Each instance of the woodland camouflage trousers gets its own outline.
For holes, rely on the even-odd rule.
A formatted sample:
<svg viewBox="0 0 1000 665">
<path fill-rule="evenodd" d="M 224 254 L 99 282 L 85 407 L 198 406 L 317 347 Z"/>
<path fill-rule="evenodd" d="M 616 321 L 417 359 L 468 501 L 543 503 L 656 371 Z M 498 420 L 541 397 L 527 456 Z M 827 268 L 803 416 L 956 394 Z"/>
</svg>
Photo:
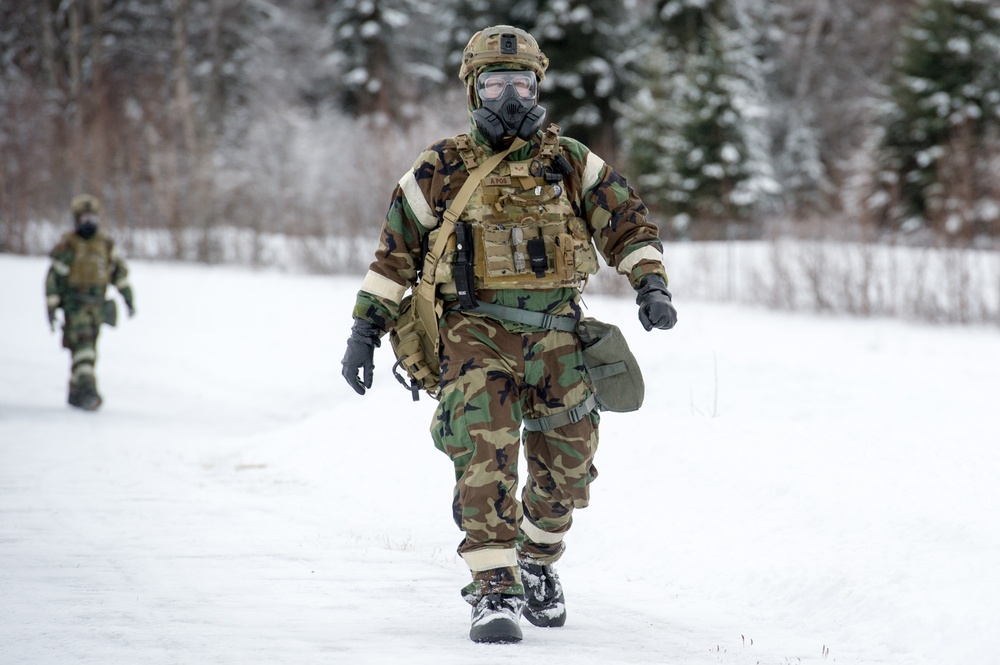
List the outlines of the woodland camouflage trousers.
<svg viewBox="0 0 1000 665">
<path fill-rule="evenodd" d="M 473 573 L 473 583 L 463 591 L 467 600 L 488 593 L 521 593 L 518 557 L 548 564 L 558 559 L 564 550 L 562 539 L 571 526 L 573 509 L 589 505 L 589 485 L 598 475 L 593 463 L 597 447 L 599 415 L 593 411 L 578 422 L 543 432 L 523 431 L 527 475 L 520 502 L 517 493 L 522 418 L 536 418 L 564 411 L 584 401 L 593 391 L 585 370 L 579 341 L 574 333 L 551 331 L 512 333 L 492 319 L 450 312 L 441 331 L 441 393 L 431 432 L 436 447 L 450 457 L 455 466 L 453 517 L 465 536 L 458 549 Z"/>
<path fill-rule="evenodd" d="M 71 352 L 70 390 L 83 385 L 88 389 L 96 390 L 96 382 L 94 370 L 97 358 L 96 346 L 103 317 L 102 304 L 83 304 L 64 311 L 65 315 L 62 345 Z"/>
</svg>

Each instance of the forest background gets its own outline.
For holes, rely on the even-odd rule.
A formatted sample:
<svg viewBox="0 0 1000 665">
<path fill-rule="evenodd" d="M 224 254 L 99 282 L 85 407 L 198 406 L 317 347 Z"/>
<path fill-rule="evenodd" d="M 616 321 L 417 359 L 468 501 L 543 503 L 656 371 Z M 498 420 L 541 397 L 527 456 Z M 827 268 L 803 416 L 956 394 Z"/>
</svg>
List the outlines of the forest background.
<svg viewBox="0 0 1000 665">
<path fill-rule="evenodd" d="M 42 254 L 69 225 L 68 200 L 83 190 L 101 197 L 106 223 L 128 256 L 218 263 L 231 262 L 328 273 L 359 272 L 368 264 L 393 184 L 427 144 L 468 130 L 464 88 L 456 76 L 462 48 L 476 29 L 502 22 L 534 34 L 552 62 L 540 93 L 549 118 L 614 165 L 639 190 L 668 245 L 669 272 L 683 274 L 687 295 L 760 301 L 776 306 L 1000 324 L 1000 10 L 991 0 L 724 0 L 518 0 L 508 3 L 473 0 L 4 0 L 0 5 L 0 252 Z"/>
</svg>

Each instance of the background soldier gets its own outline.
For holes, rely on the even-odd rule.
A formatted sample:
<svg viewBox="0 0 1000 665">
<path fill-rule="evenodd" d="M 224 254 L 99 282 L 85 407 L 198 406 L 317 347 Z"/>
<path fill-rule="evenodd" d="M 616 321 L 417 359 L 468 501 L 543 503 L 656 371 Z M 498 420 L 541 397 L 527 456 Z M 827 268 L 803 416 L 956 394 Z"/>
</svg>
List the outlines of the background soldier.
<svg viewBox="0 0 1000 665">
<path fill-rule="evenodd" d="M 132 288 L 129 284 L 127 266 L 111 240 L 99 230 L 100 202 L 88 193 L 72 198 L 71 205 L 75 229 L 63 235 L 51 252 L 52 262 L 46 281 L 46 295 L 50 328 L 55 332 L 56 312 L 60 307 L 64 313 L 62 345 L 71 352 L 71 371 L 68 400 L 70 405 L 92 411 L 100 407 L 102 399 L 97 390 L 94 368 L 97 359 L 96 345 L 102 322 L 115 326 L 116 310 L 114 301 L 104 299 L 109 283 L 114 284 L 124 298 L 130 318 L 135 312 Z"/>
<path fill-rule="evenodd" d="M 521 640 L 520 613 L 537 626 L 562 626 L 566 618 L 563 591 L 552 565 L 563 553 L 574 509 L 587 507 L 598 439 L 593 387 L 585 370 L 575 324 L 581 315 L 580 292 L 588 276 L 598 270 L 596 251 L 635 287 L 640 319 L 645 329 L 673 327 L 677 318 L 667 286 L 657 228 L 645 218 L 647 210 L 622 176 L 581 143 L 560 135 L 555 124 L 543 129 L 544 110 L 537 105 L 538 85 L 549 63 L 532 36 L 512 26 L 494 26 L 473 35 L 464 52 L 460 75 L 468 90 L 471 134 L 439 141 L 425 150 L 395 188 L 374 260 L 357 296 L 352 331 L 342 363 L 345 379 L 361 395 L 372 385 L 373 349 L 396 322 L 402 297 L 416 282 L 424 247 L 434 246 L 435 229 L 474 168 L 496 153 L 514 148 L 478 185 L 456 226 L 456 236 L 472 237 L 472 263 L 463 251 L 444 253 L 435 276 L 441 303 L 439 403 L 432 426 L 433 443 L 453 460 L 456 477 L 452 515 L 465 535 L 457 550 L 471 569 L 472 580 L 462 595 L 473 607 L 471 637 L 474 641 L 505 642 Z M 518 502 L 516 495 L 522 426 L 528 478 Z M 455 276 L 472 276 L 475 283 L 456 286 Z M 471 285 L 476 293 L 474 303 L 462 298 Z M 553 320 L 570 324 L 553 328 Z"/>
</svg>

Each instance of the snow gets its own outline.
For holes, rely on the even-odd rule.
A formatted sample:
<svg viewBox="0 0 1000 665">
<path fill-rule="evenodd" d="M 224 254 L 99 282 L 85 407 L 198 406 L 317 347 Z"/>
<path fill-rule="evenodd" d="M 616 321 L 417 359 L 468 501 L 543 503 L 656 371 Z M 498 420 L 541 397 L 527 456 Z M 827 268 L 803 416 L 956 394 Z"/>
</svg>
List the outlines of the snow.
<svg viewBox="0 0 1000 665">
<path fill-rule="evenodd" d="M 450 516 L 452 470 L 427 434 L 434 403 L 425 397 L 415 404 L 391 376 L 388 343 L 377 351 L 375 385 L 366 397 L 356 396 L 338 374 L 359 280 L 138 261 L 131 262 L 138 314 L 101 333 L 98 375 L 106 406 L 94 415 L 64 405 L 69 357 L 46 327 L 43 302 L 44 258 L 0 256 L 0 663 L 503 663 L 934 663 L 990 662 L 1000 587 L 1000 505 L 995 407 L 1000 388 L 1000 339 L 995 328 L 927 326 L 892 321 L 819 317 L 684 300 L 684 274 L 670 273 L 681 319 L 674 331 L 645 333 L 637 322 L 633 300 L 587 295 L 591 315 L 621 325 L 645 371 L 647 402 L 638 413 L 604 415 L 591 508 L 578 512 L 559 571 L 566 590 L 569 621 L 563 629 L 538 629 L 522 621 L 525 641 L 516 645 L 475 645 L 467 639 L 470 609 L 458 596 L 469 575 L 454 550 L 460 538 Z"/>
</svg>

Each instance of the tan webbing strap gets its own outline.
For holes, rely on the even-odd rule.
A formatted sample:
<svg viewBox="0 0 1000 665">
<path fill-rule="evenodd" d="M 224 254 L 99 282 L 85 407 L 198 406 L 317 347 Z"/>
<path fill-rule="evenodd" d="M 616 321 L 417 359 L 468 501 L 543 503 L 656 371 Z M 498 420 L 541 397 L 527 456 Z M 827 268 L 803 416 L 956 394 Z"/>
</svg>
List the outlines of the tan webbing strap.
<svg viewBox="0 0 1000 665">
<path fill-rule="evenodd" d="M 418 319 L 430 339 L 437 339 L 438 312 L 435 307 L 435 275 L 438 261 L 443 253 L 449 238 L 454 233 L 454 225 L 464 211 L 473 193 L 483 179 L 492 172 L 508 154 L 526 145 L 526 141 L 517 137 L 507 149 L 490 157 L 486 161 L 469 172 L 468 178 L 443 215 L 443 221 L 435 243 L 424 259 L 422 277 L 414 292 L 414 304 Z"/>
</svg>

